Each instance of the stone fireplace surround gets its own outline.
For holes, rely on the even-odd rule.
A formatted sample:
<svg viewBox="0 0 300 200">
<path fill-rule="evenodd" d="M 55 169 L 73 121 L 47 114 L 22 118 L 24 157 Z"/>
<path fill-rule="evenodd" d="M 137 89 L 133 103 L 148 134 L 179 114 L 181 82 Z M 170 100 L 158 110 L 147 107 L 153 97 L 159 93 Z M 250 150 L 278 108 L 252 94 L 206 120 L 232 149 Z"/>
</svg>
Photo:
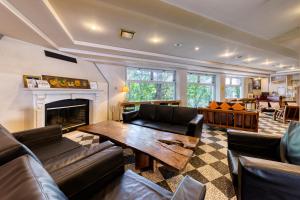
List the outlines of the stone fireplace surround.
<svg viewBox="0 0 300 200">
<path fill-rule="evenodd" d="M 95 123 L 99 122 L 99 114 L 101 113 L 100 106 L 100 96 L 103 90 L 86 89 L 63 89 L 51 88 L 47 89 L 35 88 L 26 88 L 25 91 L 32 95 L 32 109 L 33 107 L 32 118 L 33 128 L 45 127 L 45 104 L 61 100 L 70 99 L 86 99 L 90 101 L 89 106 L 90 106 L 89 111 L 90 109 L 89 116 L 89 123 Z"/>
</svg>

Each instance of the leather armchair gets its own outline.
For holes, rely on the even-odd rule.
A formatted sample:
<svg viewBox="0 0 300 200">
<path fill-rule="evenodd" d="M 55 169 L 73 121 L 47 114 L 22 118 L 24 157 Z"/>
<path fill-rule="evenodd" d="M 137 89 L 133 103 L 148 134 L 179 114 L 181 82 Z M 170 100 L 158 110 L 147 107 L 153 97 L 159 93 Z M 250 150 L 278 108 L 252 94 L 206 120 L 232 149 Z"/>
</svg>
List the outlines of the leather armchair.
<svg viewBox="0 0 300 200">
<path fill-rule="evenodd" d="M 90 200 L 96 200 L 100 199 L 105 200 L 117 200 L 122 199 L 133 200 L 137 199 L 158 200 L 192 200 L 204 200 L 206 192 L 206 186 L 188 176 L 185 176 L 174 193 L 168 191 L 154 183 L 143 177 L 138 175 L 130 170 L 128 170 L 120 177 L 106 186 L 98 193 L 93 196 Z M 139 192 L 133 192 L 134 187 L 134 190 Z"/>
<path fill-rule="evenodd" d="M 292 200 L 296 200 L 300 199 L 300 166 L 285 163 L 254 158 L 248 157 L 239 157 L 239 178 L 238 195 L 238 199 L 245 200 L 262 199 L 266 200 L 271 199 Z"/>
<path fill-rule="evenodd" d="M 300 122 L 291 122 L 287 132 L 284 136 L 278 135 L 274 135 L 258 134 L 228 130 L 228 162 L 231 175 L 238 199 L 244 200 L 257 199 L 300 199 L 300 168 L 299 164 L 300 158 L 300 151 L 299 147 L 300 141 Z"/>
</svg>

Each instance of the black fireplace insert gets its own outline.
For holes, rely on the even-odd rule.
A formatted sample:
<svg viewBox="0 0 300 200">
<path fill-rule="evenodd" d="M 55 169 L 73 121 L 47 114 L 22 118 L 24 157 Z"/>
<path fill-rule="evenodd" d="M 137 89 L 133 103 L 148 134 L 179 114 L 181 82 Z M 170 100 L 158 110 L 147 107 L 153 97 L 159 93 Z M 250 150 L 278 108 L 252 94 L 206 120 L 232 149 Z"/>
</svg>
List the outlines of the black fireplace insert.
<svg viewBox="0 0 300 200">
<path fill-rule="evenodd" d="M 52 125 L 57 124 L 62 125 L 63 131 L 65 133 L 75 130 L 79 127 L 84 125 L 88 125 L 89 123 L 89 100 L 83 99 L 65 99 L 67 100 L 62 100 L 46 104 L 45 107 L 45 125 Z"/>
</svg>

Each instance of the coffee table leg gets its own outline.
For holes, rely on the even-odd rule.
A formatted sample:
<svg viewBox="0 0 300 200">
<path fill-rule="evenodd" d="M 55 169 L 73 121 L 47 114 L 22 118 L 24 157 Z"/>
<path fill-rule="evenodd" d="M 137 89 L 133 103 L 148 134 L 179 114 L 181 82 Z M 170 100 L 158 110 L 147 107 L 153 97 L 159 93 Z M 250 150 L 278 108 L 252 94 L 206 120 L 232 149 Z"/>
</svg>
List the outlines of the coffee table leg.
<svg viewBox="0 0 300 200">
<path fill-rule="evenodd" d="M 151 159 L 151 157 L 144 153 L 139 151 L 135 151 L 135 167 L 137 170 L 146 169 L 144 168 L 152 169 L 153 165 L 153 159 Z"/>
</svg>

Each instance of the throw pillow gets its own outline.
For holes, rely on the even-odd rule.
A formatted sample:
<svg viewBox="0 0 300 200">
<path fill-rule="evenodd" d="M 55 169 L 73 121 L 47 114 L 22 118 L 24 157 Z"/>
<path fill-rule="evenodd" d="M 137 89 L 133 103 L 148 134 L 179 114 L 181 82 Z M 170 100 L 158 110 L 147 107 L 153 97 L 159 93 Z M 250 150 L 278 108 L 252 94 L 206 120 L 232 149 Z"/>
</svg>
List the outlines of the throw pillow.
<svg viewBox="0 0 300 200">
<path fill-rule="evenodd" d="M 280 148 L 281 153 L 281 157 L 282 161 L 286 161 L 292 164 L 300 165 L 300 122 L 295 121 L 291 121 L 288 128 L 287 132 L 284 135 L 281 141 L 281 150 Z"/>
<path fill-rule="evenodd" d="M 228 110 L 232 107 L 228 104 L 229 103 L 223 102 L 220 107 L 221 107 L 222 110 Z"/>
<path fill-rule="evenodd" d="M 215 101 L 213 101 L 209 104 L 209 108 L 214 109 L 215 109 L 219 108 L 219 104 Z"/>
<path fill-rule="evenodd" d="M 243 106 L 239 103 L 236 103 L 232 106 L 233 110 L 242 111 L 240 110 L 245 110 L 245 107 Z"/>
</svg>

